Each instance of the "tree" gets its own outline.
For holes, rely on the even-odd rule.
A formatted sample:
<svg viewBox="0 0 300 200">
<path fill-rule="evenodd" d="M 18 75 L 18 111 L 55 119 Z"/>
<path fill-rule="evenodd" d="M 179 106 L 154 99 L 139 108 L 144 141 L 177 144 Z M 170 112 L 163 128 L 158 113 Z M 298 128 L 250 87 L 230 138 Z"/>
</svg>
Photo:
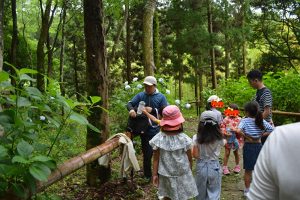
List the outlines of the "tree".
<svg viewBox="0 0 300 200">
<path fill-rule="evenodd" d="M 108 70 L 106 60 L 105 43 L 103 23 L 103 5 L 102 0 L 84 0 L 84 29 L 86 46 L 87 74 L 87 96 L 100 96 L 101 99 L 99 107 L 92 107 L 91 114 L 88 118 L 89 122 L 96 127 L 101 130 L 101 134 L 97 134 L 97 133 L 90 129 L 87 130 L 87 143 L 86 148 L 89 149 L 102 143 L 108 138 L 108 117 L 106 112 L 100 108 L 100 107 L 107 108 L 108 100 L 108 93 L 107 82 Z M 96 162 L 88 165 L 87 168 L 87 184 L 94 186 L 96 182 L 98 176 L 102 182 L 107 180 L 109 176 L 108 170 L 104 168 L 99 166 L 100 165 Z"/>
<path fill-rule="evenodd" d="M 3 40 L 4 42 L 3 37 L 3 18 L 4 4 L 4 0 L 0 0 L 0 71 L 2 71 L 3 67 L 3 55 L 4 47 Z"/>
<path fill-rule="evenodd" d="M 153 45 L 153 21 L 154 13 L 156 6 L 156 0 L 147 0 L 144 8 L 143 23 L 143 47 L 144 67 L 144 74 L 145 76 L 152 75 L 154 74 L 155 64 L 154 65 Z"/>
<path fill-rule="evenodd" d="M 41 92 L 45 91 L 45 85 L 44 80 L 45 70 L 44 65 L 45 57 L 44 46 L 47 40 L 49 29 L 51 25 L 50 20 L 50 15 L 52 3 L 52 0 L 47 0 L 45 7 L 45 11 L 44 12 L 42 0 L 39 0 L 40 4 L 40 6 L 42 21 L 40 32 L 40 34 L 37 46 L 37 71 L 39 72 L 37 76 L 37 87 Z"/>
</svg>

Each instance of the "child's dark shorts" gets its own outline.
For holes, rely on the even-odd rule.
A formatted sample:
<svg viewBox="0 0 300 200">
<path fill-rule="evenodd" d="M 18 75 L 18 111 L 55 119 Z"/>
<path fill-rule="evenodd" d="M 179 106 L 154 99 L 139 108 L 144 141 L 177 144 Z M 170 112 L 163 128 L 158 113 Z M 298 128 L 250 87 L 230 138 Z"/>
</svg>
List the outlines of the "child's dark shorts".
<svg viewBox="0 0 300 200">
<path fill-rule="evenodd" d="M 260 143 L 245 143 L 243 149 L 243 165 L 245 170 L 254 170 L 254 167 L 256 163 L 257 159 L 262 147 L 262 144 Z"/>
</svg>

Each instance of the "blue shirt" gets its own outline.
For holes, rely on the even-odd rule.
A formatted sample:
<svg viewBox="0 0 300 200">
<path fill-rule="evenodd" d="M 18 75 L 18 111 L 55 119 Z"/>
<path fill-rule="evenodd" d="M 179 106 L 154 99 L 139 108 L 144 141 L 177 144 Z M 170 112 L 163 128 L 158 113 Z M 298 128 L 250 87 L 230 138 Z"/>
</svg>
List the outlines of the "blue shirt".
<svg viewBox="0 0 300 200">
<path fill-rule="evenodd" d="M 151 107 L 154 112 L 155 109 L 159 110 L 162 108 L 166 107 L 168 104 L 168 103 L 165 96 L 161 93 L 156 90 L 153 94 L 150 94 L 150 95 L 143 91 L 134 96 L 133 99 L 132 99 L 128 102 L 127 107 L 129 110 L 137 107 L 140 101 L 144 101 L 146 103 L 145 106 L 147 107 Z M 148 129 L 146 133 L 147 134 L 154 135 L 160 131 L 160 127 L 155 125 L 153 126 L 149 125 Z M 154 123 L 155 122 L 151 123 L 154 124 Z"/>
<path fill-rule="evenodd" d="M 264 130 L 260 129 L 255 123 L 255 120 L 256 119 L 247 117 L 248 118 L 245 118 L 241 119 L 240 124 L 239 122 L 238 128 L 241 129 L 244 134 L 251 137 L 255 139 L 257 139 L 261 137 L 263 133 L 268 132 L 272 132 L 274 128 L 265 120 L 263 120 L 263 122 Z"/>
</svg>

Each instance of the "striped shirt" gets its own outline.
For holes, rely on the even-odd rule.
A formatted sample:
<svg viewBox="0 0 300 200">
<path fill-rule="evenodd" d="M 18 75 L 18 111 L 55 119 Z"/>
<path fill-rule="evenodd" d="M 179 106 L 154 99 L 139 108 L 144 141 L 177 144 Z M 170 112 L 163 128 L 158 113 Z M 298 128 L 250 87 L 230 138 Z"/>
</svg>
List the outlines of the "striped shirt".
<svg viewBox="0 0 300 200">
<path fill-rule="evenodd" d="M 238 126 L 239 130 L 240 128 L 244 134 L 251 137 L 255 139 L 259 139 L 262 135 L 263 133 L 268 132 L 272 132 L 274 128 L 265 120 L 263 120 L 264 130 L 262 130 L 255 124 L 255 120 L 256 119 L 247 117 L 248 118 L 243 118 L 240 122 Z"/>
<path fill-rule="evenodd" d="M 254 99 L 259 105 L 261 113 L 262 112 L 263 112 L 265 107 L 269 106 L 271 110 L 270 114 L 265 118 L 266 121 L 271 122 L 272 120 L 272 94 L 270 90 L 267 88 L 265 87 L 260 89 L 256 91 L 255 99 Z"/>
</svg>

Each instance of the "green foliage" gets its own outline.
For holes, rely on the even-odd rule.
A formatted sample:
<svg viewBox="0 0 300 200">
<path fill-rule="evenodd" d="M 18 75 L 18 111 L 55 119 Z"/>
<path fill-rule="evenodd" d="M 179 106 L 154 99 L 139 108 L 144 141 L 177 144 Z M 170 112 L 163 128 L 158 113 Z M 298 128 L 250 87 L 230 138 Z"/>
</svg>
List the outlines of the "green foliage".
<svg viewBox="0 0 300 200">
<path fill-rule="evenodd" d="M 299 74 L 294 73 L 294 71 L 286 71 L 288 72 L 270 73 L 263 76 L 264 84 L 271 90 L 273 98 L 273 110 L 277 110 L 291 112 L 300 112 L 300 91 L 295 88 L 299 88 L 300 88 L 300 84 L 299 80 L 300 76 Z M 225 104 L 225 108 L 231 103 L 235 103 L 241 108 L 247 102 L 252 100 L 255 96 L 256 91 L 248 85 L 248 81 L 245 76 L 237 80 L 231 79 L 222 81 L 219 86 L 216 90 L 212 90 L 207 87 L 204 91 L 204 98 L 207 99 L 210 95 L 215 94 L 222 98 Z M 293 118 L 289 119 L 286 117 L 275 116 L 274 120 L 275 124 L 284 124 L 282 123 L 297 121 Z M 295 89 L 291 92 L 290 85 Z"/>
<path fill-rule="evenodd" d="M 0 127 L 5 132 L 0 134 L 0 195 L 11 189 L 20 197 L 24 197 L 28 191 L 34 192 L 36 187 L 35 180 L 46 181 L 52 170 L 56 168 L 56 164 L 58 160 L 57 155 L 53 153 L 55 148 L 60 146 L 64 140 L 70 139 L 66 132 L 68 127 L 75 123 L 81 125 L 87 126 L 97 132 L 101 132 L 98 129 L 89 123 L 85 116 L 89 115 L 88 108 L 93 107 L 100 99 L 100 97 L 90 97 L 91 101 L 79 102 L 61 96 L 59 92 L 51 90 L 45 93 L 41 93 L 37 88 L 30 86 L 36 80 L 28 74 L 37 74 L 35 70 L 23 68 L 20 71 L 12 66 L 15 70 L 16 77 L 10 75 L 4 71 L 0 72 L 0 104 L 3 109 L 0 113 Z M 15 80 L 15 86 L 11 85 L 10 81 L 10 77 Z"/>
</svg>

